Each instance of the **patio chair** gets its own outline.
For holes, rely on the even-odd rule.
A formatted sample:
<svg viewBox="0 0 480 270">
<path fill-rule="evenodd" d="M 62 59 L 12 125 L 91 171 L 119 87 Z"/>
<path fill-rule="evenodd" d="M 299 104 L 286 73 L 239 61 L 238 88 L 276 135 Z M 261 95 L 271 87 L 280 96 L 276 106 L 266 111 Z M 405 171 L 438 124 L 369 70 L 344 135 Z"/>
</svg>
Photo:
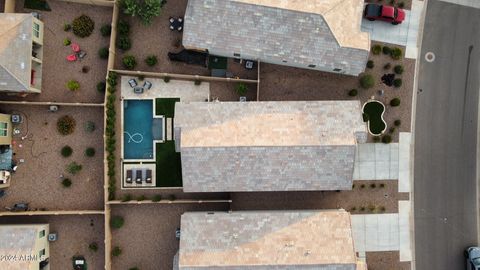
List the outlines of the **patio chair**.
<svg viewBox="0 0 480 270">
<path fill-rule="evenodd" d="M 148 169 L 146 171 L 146 183 L 152 183 L 152 170 Z"/>
<path fill-rule="evenodd" d="M 141 184 L 143 179 L 143 171 L 141 170 L 136 170 L 136 176 L 135 180 L 137 184 Z"/>
<path fill-rule="evenodd" d="M 76 54 L 72 54 L 70 55 L 69 55 L 66 57 L 67 61 L 72 62 L 76 61 L 77 59 L 77 58 Z"/>
<path fill-rule="evenodd" d="M 87 54 L 85 51 L 79 50 L 81 51 L 77 52 L 77 55 L 80 60 L 84 58 Z"/>
<path fill-rule="evenodd" d="M 71 46 L 72 50 L 76 53 L 79 53 L 80 52 L 80 48 L 78 44 L 74 43 L 72 43 Z"/>
<path fill-rule="evenodd" d="M 135 94 L 142 94 L 144 92 L 144 88 L 142 87 L 134 87 L 133 91 L 134 91 Z"/>
<path fill-rule="evenodd" d="M 143 88 L 146 90 L 150 90 L 152 86 L 152 83 L 149 81 L 145 81 L 143 85 Z"/>
<path fill-rule="evenodd" d="M 135 79 L 132 79 L 128 80 L 128 82 L 131 88 L 132 87 L 133 88 L 137 86 L 138 84 L 136 80 Z"/>
<path fill-rule="evenodd" d="M 132 177 L 133 173 L 132 170 L 127 170 L 126 183 L 131 184 L 132 182 Z"/>
</svg>

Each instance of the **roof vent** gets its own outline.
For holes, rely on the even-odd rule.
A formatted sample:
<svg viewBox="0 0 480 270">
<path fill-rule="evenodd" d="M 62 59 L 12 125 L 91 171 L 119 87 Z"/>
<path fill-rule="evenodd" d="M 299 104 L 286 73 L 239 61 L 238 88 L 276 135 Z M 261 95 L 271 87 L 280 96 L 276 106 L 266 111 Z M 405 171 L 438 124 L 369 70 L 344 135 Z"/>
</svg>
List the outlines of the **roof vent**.
<svg viewBox="0 0 480 270">
<path fill-rule="evenodd" d="M 27 38 L 27 36 L 24 32 L 21 36 L 22 41 L 23 40 L 26 40 Z"/>
<path fill-rule="evenodd" d="M 23 62 L 22 61 L 20 65 L 21 69 L 25 69 L 25 63 Z"/>
</svg>

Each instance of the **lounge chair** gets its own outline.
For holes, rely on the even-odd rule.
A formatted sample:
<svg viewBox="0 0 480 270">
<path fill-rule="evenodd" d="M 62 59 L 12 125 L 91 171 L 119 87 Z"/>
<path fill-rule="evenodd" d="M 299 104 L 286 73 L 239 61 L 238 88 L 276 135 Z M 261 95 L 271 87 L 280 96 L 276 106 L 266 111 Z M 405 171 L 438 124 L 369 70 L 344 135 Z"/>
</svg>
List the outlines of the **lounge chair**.
<svg viewBox="0 0 480 270">
<path fill-rule="evenodd" d="M 143 85 L 143 88 L 146 90 L 150 90 L 152 86 L 152 83 L 149 81 L 145 81 Z"/>
<path fill-rule="evenodd" d="M 152 183 L 152 170 L 148 169 L 146 171 L 146 183 Z"/>
<path fill-rule="evenodd" d="M 132 170 L 127 170 L 126 181 L 126 183 L 131 184 L 132 182 L 132 178 L 133 180 L 132 176 L 133 174 Z"/>
<path fill-rule="evenodd" d="M 76 61 L 77 59 L 77 58 L 76 54 L 72 54 L 70 55 L 69 55 L 66 57 L 67 61 L 72 62 Z"/>
<path fill-rule="evenodd" d="M 80 48 L 78 44 L 74 43 L 72 43 L 71 46 L 72 50 L 76 53 L 80 52 Z"/>
<path fill-rule="evenodd" d="M 142 170 L 138 170 L 137 168 L 136 172 L 136 176 L 135 180 L 137 184 L 141 184 L 143 179 L 143 172 Z"/>
<path fill-rule="evenodd" d="M 132 79 L 128 80 L 128 82 L 131 88 L 132 87 L 133 88 L 137 86 L 138 84 L 136 80 L 135 79 Z"/>
<path fill-rule="evenodd" d="M 142 94 L 144 92 L 144 88 L 142 87 L 134 87 L 133 90 L 135 94 Z"/>
</svg>

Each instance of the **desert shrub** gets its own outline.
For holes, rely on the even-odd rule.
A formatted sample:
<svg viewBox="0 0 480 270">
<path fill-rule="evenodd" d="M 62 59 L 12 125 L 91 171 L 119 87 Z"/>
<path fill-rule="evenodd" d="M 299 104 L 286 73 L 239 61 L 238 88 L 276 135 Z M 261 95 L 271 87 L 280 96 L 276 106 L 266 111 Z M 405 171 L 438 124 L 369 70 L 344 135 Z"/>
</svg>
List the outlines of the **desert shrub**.
<svg viewBox="0 0 480 270">
<path fill-rule="evenodd" d="M 69 90 L 71 91 L 75 91 L 79 89 L 80 87 L 80 85 L 78 81 L 74 80 L 69 80 L 66 85 Z"/>
<path fill-rule="evenodd" d="M 95 149 L 92 147 L 88 147 L 90 148 L 86 148 L 85 153 L 86 156 L 89 157 L 93 157 L 95 154 Z"/>
<path fill-rule="evenodd" d="M 76 122 L 74 118 L 68 115 L 66 115 L 61 117 L 60 117 L 57 122 L 57 128 L 58 132 L 62 135 L 68 135 L 74 132 L 75 126 L 76 126 Z"/>
<path fill-rule="evenodd" d="M 67 23 L 66 22 L 63 26 L 63 30 L 66 32 L 70 31 L 72 27 L 71 24 Z"/>
<path fill-rule="evenodd" d="M 94 252 L 96 252 L 98 250 L 98 246 L 97 243 L 93 242 L 91 243 L 90 243 L 88 247 L 89 249 L 90 250 Z"/>
<path fill-rule="evenodd" d="M 235 89 L 236 93 L 240 96 L 245 96 L 246 93 L 248 89 L 247 85 L 244 83 L 241 82 L 236 84 Z"/>
<path fill-rule="evenodd" d="M 363 212 L 367 209 L 363 206 L 358 209 L 362 212 Z"/>
<path fill-rule="evenodd" d="M 63 41 L 63 45 L 66 46 L 72 45 L 71 44 L 71 40 L 69 38 L 65 38 Z"/>
<path fill-rule="evenodd" d="M 401 75 L 403 73 L 404 69 L 405 68 L 401 65 L 396 65 L 394 68 L 394 72 L 397 74 Z"/>
<path fill-rule="evenodd" d="M 391 53 L 391 48 L 387 46 L 383 46 L 382 50 L 383 54 L 388 55 Z"/>
<path fill-rule="evenodd" d="M 87 121 L 86 123 L 85 121 L 84 128 L 85 132 L 90 133 L 92 133 L 95 129 L 96 128 L 95 123 L 91 121 Z"/>
<path fill-rule="evenodd" d="M 391 64 L 390 63 L 386 63 L 388 64 L 385 64 L 383 68 L 385 69 L 383 70 L 389 70 L 391 68 Z"/>
<path fill-rule="evenodd" d="M 373 46 L 372 47 L 372 53 L 375 55 L 381 54 L 380 53 L 382 49 L 383 48 L 379 45 L 377 44 Z"/>
<path fill-rule="evenodd" d="M 405 7 L 405 3 L 404 2 L 400 2 L 399 4 L 398 2 L 398 7 L 400 8 L 404 8 Z"/>
<path fill-rule="evenodd" d="M 73 33 L 77 36 L 82 37 L 82 38 L 90 36 L 94 29 L 94 21 L 89 17 L 85 15 L 81 15 L 73 20 L 72 25 Z"/>
<path fill-rule="evenodd" d="M 402 86 L 402 79 L 398 78 L 394 80 L 393 83 L 394 87 L 398 88 Z"/>
<path fill-rule="evenodd" d="M 111 26 L 110 24 L 107 24 L 103 25 L 100 29 L 101 35 L 105 37 L 110 36 L 111 34 Z"/>
<path fill-rule="evenodd" d="M 163 79 L 165 83 L 168 83 L 170 81 L 170 77 L 169 76 L 165 76 Z"/>
<path fill-rule="evenodd" d="M 365 74 L 360 77 L 360 83 L 361 87 L 367 89 L 373 87 L 375 83 L 374 77 L 370 74 Z"/>
<path fill-rule="evenodd" d="M 385 212 L 386 210 L 385 206 L 381 206 L 380 208 L 379 206 L 379 211 L 381 212 Z"/>
<path fill-rule="evenodd" d="M 71 186 L 72 184 L 71 180 L 68 178 L 66 178 L 61 181 L 63 182 L 61 182 L 63 187 L 67 188 Z"/>
<path fill-rule="evenodd" d="M 109 49 L 107 47 L 103 47 L 99 49 L 98 54 L 101 59 L 108 59 L 109 55 Z"/>
<path fill-rule="evenodd" d="M 175 201 L 176 200 L 176 196 L 174 194 L 170 194 L 168 197 L 169 200 L 171 201 Z"/>
<path fill-rule="evenodd" d="M 121 228 L 124 224 L 124 218 L 120 216 L 112 216 L 110 220 L 110 224 L 111 228 L 116 229 L 117 229 Z"/>
<path fill-rule="evenodd" d="M 370 184 L 370 188 L 374 189 L 375 187 L 376 189 L 376 185 L 377 184 L 374 183 Z"/>
<path fill-rule="evenodd" d="M 385 188 L 385 184 L 384 183 L 380 183 L 379 186 L 381 188 Z"/>
<path fill-rule="evenodd" d="M 369 211 L 373 212 L 376 208 L 374 204 L 373 206 L 372 204 L 368 206 Z"/>
<path fill-rule="evenodd" d="M 139 195 L 141 196 L 137 197 L 137 201 L 142 201 L 146 200 L 146 196 L 144 195 Z"/>
<path fill-rule="evenodd" d="M 82 73 L 88 73 L 90 69 L 88 66 L 83 66 L 82 69 Z"/>
<path fill-rule="evenodd" d="M 398 127 L 399 126 L 401 125 L 401 120 L 398 119 L 394 121 L 394 125 Z"/>
<path fill-rule="evenodd" d="M 129 37 L 127 36 L 120 36 L 117 40 L 117 47 L 122 50 L 125 51 L 129 50 L 131 47 L 131 41 Z"/>
<path fill-rule="evenodd" d="M 391 136 L 387 134 L 388 135 L 384 135 L 382 138 L 382 142 L 386 144 L 390 143 L 392 140 Z"/>
<path fill-rule="evenodd" d="M 198 85 L 197 86 L 201 84 L 201 80 L 198 80 L 198 79 L 194 81 L 194 85 Z"/>
<path fill-rule="evenodd" d="M 389 133 L 391 133 L 391 134 L 395 132 L 395 127 L 390 127 L 389 129 Z"/>
<path fill-rule="evenodd" d="M 364 189 L 365 188 L 365 184 L 361 184 L 360 187 L 362 189 Z"/>
<path fill-rule="evenodd" d="M 69 146 L 68 145 L 63 147 L 62 147 L 61 151 L 61 155 L 64 157 L 68 157 L 72 155 L 73 151 L 73 149 Z"/>
<path fill-rule="evenodd" d="M 151 56 L 147 56 L 146 60 L 145 58 L 145 63 L 149 66 L 154 66 L 156 65 L 158 61 L 156 56 L 154 55 L 149 55 Z"/>
<path fill-rule="evenodd" d="M 399 98 L 394 98 L 390 101 L 390 105 L 394 107 L 399 106 L 401 101 L 400 100 Z"/>
<path fill-rule="evenodd" d="M 372 69 L 374 67 L 374 63 L 373 60 L 369 60 L 367 63 L 366 67 Z"/>
<path fill-rule="evenodd" d="M 122 199 L 121 201 L 123 202 L 127 202 L 132 200 L 132 196 L 129 194 L 125 194 Z"/>
<path fill-rule="evenodd" d="M 160 194 L 158 194 L 154 196 L 152 200 L 153 202 L 157 202 L 161 201 L 162 198 Z"/>
<path fill-rule="evenodd" d="M 117 83 L 116 81 L 117 79 L 117 74 L 114 72 L 109 72 L 107 80 L 107 82 L 111 87 L 115 87 Z"/>
<path fill-rule="evenodd" d="M 120 247 L 116 246 L 112 249 L 112 256 L 116 257 L 122 254 L 122 251 Z"/>
<path fill-rule="evenodd" d="M 402 54 L 402 50 L 400 48 L 396 47 L 391 50 L 391 55 L 392 59 L 397 60 L 399 60 L 401 58 Z"/>
<path fill-rule="evenodd" d="M 123 20 L 120 20 L 117 25 L 117 30 L 119 35 L 121 36 L 125 36 L 129 34 L 130 26 L 128 22 Z"/>
<path fill-rule="evenodd" d="M 351 207 L 350 210 L 352 212 L 356 211 L 357 208 L 355 207 Z"/>
<path fill-rule="evenodd" d="M 348 95 L 352 97 L 359 95 L 358 94 L 358 93 L 357 89 L 351 89 L 350 91 L 349 89 Z"/>
<path fill-rule="evenodd" d="M 82 165 L 79 164 L 75 162 L 71 162 L 71 163 L 67 165 L 66 171 L 71 174 L 74 175 L 81 171 L 82 169 Z"/>
<path fill-rule="evenodd" d="M 131 55 L 127 55 L 123 57 L 122 62 L 123 66 L 127 69 L 129 70 L 133 70 L 137 64 L 136 61 L 135 57 Z"/>
<path fill-rule="evenodd" d="M 96 86 L 97 91 L 103 93 L 105 92 L 106 86 L 106 82 L 102 81 L 100 82 L 98 82 Z"/>
<path fill-rule="evenodd" d="M 150 25 L 154 18 L 159 15 L 162 7 L 166 1 L 164 0 L 145 0 L 141 1 L 137 0 L 121 0 L 120 5 L 124 13 L 133 17 L 139 17 L 144 25 Z"/>
</svg>

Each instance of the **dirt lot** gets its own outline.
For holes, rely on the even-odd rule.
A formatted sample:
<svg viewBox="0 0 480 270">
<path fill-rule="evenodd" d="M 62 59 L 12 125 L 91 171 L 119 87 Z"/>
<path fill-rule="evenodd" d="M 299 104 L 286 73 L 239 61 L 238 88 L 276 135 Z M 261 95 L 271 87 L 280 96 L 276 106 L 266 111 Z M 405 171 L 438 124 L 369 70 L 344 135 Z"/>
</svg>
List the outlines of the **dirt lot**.
<svg viewBox="0 0 480 270">
<path fill-rule="evenodd" d="M 235 92 L 236 83 L 228 82 L 210 82 L 210 98 L 213 100 L 217 99 L 220 101 L 239 101 L 239 95 Z M 257 101 L 257 84 L 247 84 L 248 89 L 246 96 L 248 101 Z"/>
<path fill-rule="evenodd" d="M 411 262 L 399 262 L 399 251 L 393 251 L 391 252 L 367 252 L 366 255 L 367 265 L 369 270 L 411 270 Z"/>
<path fill-rule="evenodd" d="M 404 194 L 398 193 L 398 182 L 395 180 L 386 180 L 384 181 L 354 181 L 355 188 L 351 191 L 343 191 L 339 192 L 331 191 L 297 192 L 271 192 L 231 193 L 232 205 L 231 203 L 232 210 L 265 210 L 286 209 L 290 210 L 309 209 L 337 209 L 342 208 L 354 214 L 383 213 L 398 213 L 398 200 L 403 200 L 408 199 L 408 194 Z M 377 185 L 374 189 L 370 185 L 374 183 Z M 380 187 L 380 183 L 385 183 L 384 188 Z M 375 210 L 369 210 L 370 206 L 374 206 Z M 385 211 L 380 209 L 385 206 Z M 365 185 L 362 189 L 361 185 Z M 351 209 L 355 206 L 355 210 Z"/>
<path fill-rule="evenodd" d="M 260 71 L 260 101 L 308 100 L 350 100 L 355 99 L 360 100 L 362 104 L 373 96 L 378 100 L 384 103 L 386 107 L 386 111 L 384 115 L 388 128 L 393 127 L 394 120 L 401 119 L 402 125 L 391 134 L 394 142 L 398 142 L 398 132 L 409 132 L 411 128 L 410 124 L 411 120 L 411 107 L 415 61 L 411 59 L 402 59 L 394 62 L 389 56 L 381 54 L 379 55 L 370 55 L 370 59 L 374 61 L 375 68 L 371 69 L 367 69 L 365 73 L 373 74 L 376 82 L 375 86 L 367 90 L 360 88 L 359 81 L 359 77 L 289 67 L 269 64 L 261 64 Z M 386 73 L 393 73 L 393 67 L 400 64 L 404 66 L 404 71 L 401 76 L 403 83 L 400 88 L 388 87 L 381 82 L 382 75 Z M 392 107 L 388 104 L 393 97 L 399 97 L 402 104 L 398 107 Z M 348 92 L 352 89 L 358 89 L 358 95 L 355 97 L 349 97 Z M 391 63 L 391 67 L 389 71 L 382 69 L 386 63 Z M 384 90 L 383 96 L 379 95 L 378 90 Z"/>
<path fill-rule="evenodd" d="M 229 204 L 219 204 L 215 203 L 198 205 L 194 204 L 174 205 L 144 205 L 112 206 L 112 216 L 118 215 L 123 217 L 125 221 L 124 227 L 112 231 L 112 247 L 119 246 L 122 250 L 122 254 L 118 257 L 112 257 L 112 269 L 126 269 L 137 266 L 140 269 L 172 269 L 173 258 L 178 250 L 179 242 L 175 237 L 175 232 L 176 228 L 180 227 L 180 218 L 183 213 L 187 211 L 228 211 Z"/>
<path fill-rule="evenodd" d="M 19 224 L 42 223 L 48 223 L 50 228 L 50 232 L 56 232 L 59 238 L 54 242 L 50 242 L 50 270 L 61 270 L 72 269 L 72 262 L 71 258 L 76 255 L 81 255 L 85 257 L 88 265 L 88 269 L 96 270 L 99 269 L 104 269 L 105 261 L 104 252 L 104 222 L 103 215 L 72 216 L 65 215 L 61 216 L 43 216 L 1 217 L 0 224 Z M 88 247 L 91 242 L 97 243 L 98 249 L 96 252 L 90 251 Z"/>
<path fill-rule="evenodd" d="M 107 68 L 107 60 L 103 60 L 98 57 L 98 52 L 101 47 L 108 47 L 109 41 L 109 37 L 102 37 L 99 30 L 102 25 L 111 23 L 112 12 L 112 8 L 65 2 L 52 0 L 48 2 L 52 10 L 51 12 L 39 11 L 41 20 L 44 22 L 44 35 L 42 81 L 42 90 L 41 94 L 33 94 L 25 98 L 8 97 L 4 95 L 0 96 L 2 100 L 12 99 L 17 100 L 69 102 L 96 103 L 103 103 L 103 93 L 97 92 L 96 87 L 97 83 L 105 80 Z M 63 25 L 83 14 L 90 16 L 95 23 L 95 28 L 91 36 L 84 38 L 77 37 L 71 32 L 64 32 Z M 70 38 L 72 42 L 79 44 L 80 48 L 88 54 L 83 60 L 74 62 L 68 62 L 65 57 L 73 52 L 70 46 L 64 46 L 62 41 L 66 38 Z M 67 89 L 65 84 L 70 80 L 77 80 L 80 84 L 80 89 L 74 92 Z M 23 1 L 19 0 L 17 3 L 17 12 L 31 12 L 31 10 L 23 10 Z M 82 66 L 89 67 L 89 73 L 82 73 Z"/>
<path fill-rule="evenodd" d="M 0 209 L 21 202 L 29 202 L 31 208 L 45 208 L 51 210 L 70 210 L 81 209 L 88 210 L 103 209 L 103 141 L 101 140 L 103 132 L 103 108 L 67 107 L 60 107 L 59 111 L 55 113 L 48 112 L 46 106 L 16 105 L 1 105 L 1 111 L 8 113 L 17 113 L 23 116 L 25 122 L 13 128 L 20 129 L 20 134 L 14 136 L 14 159 L 18 165 L 17 171 L 12 177 L 11 186 L 6 190 L 7 195 L 0 199 Z M 57 130 L 57 119 L 65 115 L 71 115 L 76 121 L 76 127 L 73 134 L 62 136 Z M 83 166 L 82 170 L 76 175 L 66 173 L 65 168 L 72 160 Z M 61 148 L 68 144 L 73 150 L 73 154 L 67 158 L 62 157 L 60 153 Z M 94 132 L 88 133 L 84 130 L 84 126 L 87 121 L 93 121 L 96 127 Z M 72 180 L 72 187 L 64 188 L 61 184 L 61 175 Z M 93 147 L 96 152 L 94 157 L 86 157 L 84 153 L 87 147 Z"/>
</svg>

